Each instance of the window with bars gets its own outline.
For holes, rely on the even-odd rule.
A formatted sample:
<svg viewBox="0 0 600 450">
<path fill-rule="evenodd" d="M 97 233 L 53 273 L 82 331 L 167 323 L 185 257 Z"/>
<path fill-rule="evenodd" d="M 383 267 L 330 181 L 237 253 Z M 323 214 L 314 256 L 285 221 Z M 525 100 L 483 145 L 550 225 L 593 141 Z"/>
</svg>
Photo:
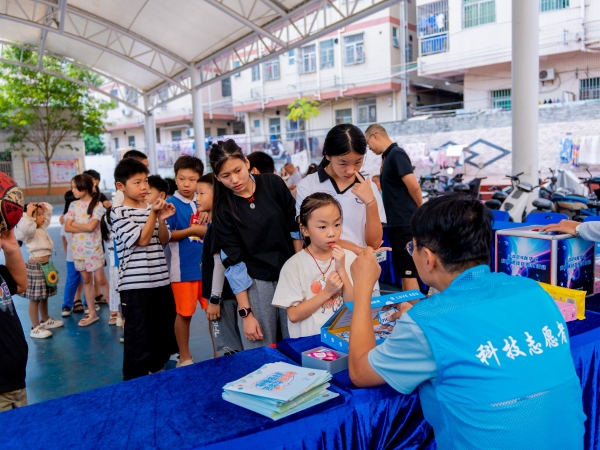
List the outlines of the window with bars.
<svg viewBox="0 0 600 450">
<path fill-rule="evenodd" d="M 263 70 L 265 81 L 275 80 L 280 78 L 280 72 L 279 59 L 269 61 L 265 62 L 263 66 Z"/>
<path fill-rule="evenodd" d="M 580 80 L 580 100 L 585 100 L 600 99 L 600 77 L 591 78 Z"/>
<path fill-rule="evenodd" d="M 280 139 L 281 137 L 281 120 L 280 116 L 275 118 L 269 118 L 269 134 L 276 137 L 276 139 Z"/>
<path fill-rule="evenodd" d="M 357 102 L 357 123 L 362 124 L 377 123 L 376 104 L 376 97 L 368 97 L 370 98 L 360 99 Z"/>
<path fill-rule="evenodd" d="M 217 128 L 217 136 L 223 136 L 227 135 L 227 129 L 225 128 Z"/>
<path fill-rule="evenodd" d="M 231 97 L 232 93 L 231 88 L 231 78 L 226 78 L 221 81 L 221 85 L 222 95 L 224 97 Z"/>
<path fill-rule="evenodd" d="M 334 42 L 333 38 L 328 40 L 322 41 L 319 43 L 320 55 L 320 68 L 321 70 L 325 69 L 334 68 Z"/>
<path fill-rule="evenodd" d="M 344 36 L 344 45 L 345 65 L 349 65 L 356 64 L 364 62 L 365 58 L 364 49 L 364 33 L 361 33 L 350 36 Z"/>
<path fill-rule="evenodd" d="M 567 9 L 570 5 L 570 0 L 540 0 L 540 11 L 542 12 L 563 9 Z"/>
<path fill-rule="evenodd" d="M 300 73 L 311 73 L 316 71 L 316 44 L 315 44 L 305 46 L 300 49 L 301 53 L 300 57 L 301 61 L 299 68 L 300 68 Z"/>
<path fill-rule="evenodd" d="M 407 43 L 406 46 L 406 62 L 409 63 L 413 61 L 413 46 L 411 43 Z"/>
<path fill-rule="evenodd" d="M 509 110 L 511 109 L 511 89 L 505 89 L 501 90 L 495 90 L 491 92 L 492 102 L 492 108 L 496 109 L 499 108 Z"/>
<path fill-rule="evenodd" d="M 171 140 L 174 141 L 178 141 L 182 140 L 182 131 L 180 130 L 172 130 L 171 133 Z"/>
<path fill-rule="evenodd" d="M 351 107 L 346 109 L 335 110 L 335 123 L 336 125 L 341 124 L 351 124 L 352 122 L 352 111 Z"/>
<path fill-rule="evenodd" d="M 467 28 L 494 22 L 496 21 L 495 0 L 463 0 L 463 28 Z"/>
<path fill-rule="evenodd" d="M 252 81 L 259 81 L 260 79 L 260 65 L 255 65 L 257 66 L 253 66 L 251 70 L 252 70 Z"/>
<path fill-rule="evenodd" d="M 129 147 L 134 148 L 135 148 L 136 145 L 135 140 L 135 136 L 128 136 L 128 143 Z"/>
<path fill-rule="evenodd" d="M 421 56 L 444 52 L 447 52 L 449 47 L 448 35 L 449 31 L 448 12 L 448 0 L 442 0 L 417 7 L 417 23 L 419 42 L 419 51 Z M 412 61 L 412 56 L 409 60 L 407 54 L 407 60 Z"/>
</svg>

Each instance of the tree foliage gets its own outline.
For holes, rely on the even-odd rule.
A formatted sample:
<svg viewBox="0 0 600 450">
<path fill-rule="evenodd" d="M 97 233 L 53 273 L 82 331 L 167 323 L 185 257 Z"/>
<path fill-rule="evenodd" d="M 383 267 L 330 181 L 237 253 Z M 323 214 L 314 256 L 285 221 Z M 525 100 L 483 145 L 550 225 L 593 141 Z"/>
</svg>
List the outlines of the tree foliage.
<svg viewBox="0 0 600 450">
<path fill-rule="evenodd" d="M 100 154 L 104 152 L 105 146 L 102 137 L 97 135 L 96 136 L 87 134 L 88 133 L 83 133 L 82 135 L 85 146 L 85 150 L 86 154 Z"/>
<path fill-rule="evenodd" d="M 80 150 L 69 143 L 74 139 L 79 140 L 84 135 L 97 136 L 104 132 L 105 119 L 111 103 L 93 97 L 89 89 L 74 82 L 28 68 L 0 62 L 0 128 L 7 131 L 11 151 L 39 152 L 40 156 L 44 158 L 49 175 L 51 160 L 59 148 L 69 148 L 75 151 Z M 82 81 L 102 84 L 102 79 L 94 74 L 84 73 L 77 66 L 45 55 L 43 63 L 44 67 Z M 16 47 L 7 47 L 2 58 L 36 65 L 38 61 L 38 53 Z M 50 177 L 48 177 L 48 195 L 50 192 Z"/>
<path fill-rule="evenodd" d="M 296 121 L 303 119 L 306 121 L 314 117 L 316 117 L 321 113 L 318 109 L 319 103 L 318 101 L 312 100 L 309 98 L 302 98 L 294 101 L 287 106 L 289 113 L 286 119 Z"/>
</svg>

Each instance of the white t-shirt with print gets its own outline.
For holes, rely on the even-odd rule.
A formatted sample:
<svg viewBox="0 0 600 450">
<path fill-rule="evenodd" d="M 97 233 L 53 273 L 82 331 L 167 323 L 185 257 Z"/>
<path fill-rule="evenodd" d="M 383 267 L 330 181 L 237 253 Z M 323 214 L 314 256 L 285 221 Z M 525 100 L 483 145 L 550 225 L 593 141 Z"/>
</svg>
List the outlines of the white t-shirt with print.
<svg viewBox="0 0 600 450">
<path fill-rule="evenodd" d="M 302 250 L 290 258 L 284 265 L 282 269 L 272 303 L 273 306 L 284 308 L 294 306 L 313 297 L 322 290 L 320 281 L 323 277 L 321 270 L 325 272 L 325 280 L 335 268 L 335 261 L 332 261 L 328 271 L 329 261 L 317 261 L 321 271 L 311 256 L 306 250 Z M 334 296 L 327 301 L 311 316 L 304 320 L 294 324 L 288 320 L 288 326 L 290 337 L 295 338 L 315 335 L 320 333 L 320 329 L 343 304 L 343 299 L 341 293 Z M 357 256 L 352 252 L 344 249 L 346 271 L 351 281 L 350 266 Z"/>
</svg>

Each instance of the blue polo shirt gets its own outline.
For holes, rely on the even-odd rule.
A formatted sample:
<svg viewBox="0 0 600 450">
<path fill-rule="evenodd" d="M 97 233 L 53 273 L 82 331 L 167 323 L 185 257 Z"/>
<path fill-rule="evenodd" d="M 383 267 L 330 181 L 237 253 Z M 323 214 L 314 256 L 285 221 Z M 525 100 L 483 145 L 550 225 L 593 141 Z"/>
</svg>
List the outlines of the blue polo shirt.
<svg viewBox="0 0 600 450">
<path fill-rule="evenodd" d="M 169 242 L 170 264 L 170 282 L 176 282 L 197 281 L 202 279 L 201 267 L 201 263 L 203 247 L 203 241 L 196 237 L 189 237 L 176 242 Z M 177 208 L 175 215 L 166 220 L 171 232 L 178 230 L 184 230 L 190 227 L 190 221 L 192 216 L 196 211 L 196 193 L 192 201 L 183 197 L 178 191 L 166 201 L 172 204 Z"/>
<path fill-rule="evenodd" d="M 512 449 L 539 448 L 582 449 L 585 417 L 581 400 L 582 392 L 570 351 L 568 331 L 563 318 L 551 297 L 533 280 L 489 272 L 488 266 L 477 266 L 463 272 L 442 292 L 418 303 L 396 325 L 390 338 L 369 353 L 369 362 L 372 368 L 396 390 L 408 394 L 418 387 L 425 418 L 433 426 L 438 449 Z"/>
</svg>

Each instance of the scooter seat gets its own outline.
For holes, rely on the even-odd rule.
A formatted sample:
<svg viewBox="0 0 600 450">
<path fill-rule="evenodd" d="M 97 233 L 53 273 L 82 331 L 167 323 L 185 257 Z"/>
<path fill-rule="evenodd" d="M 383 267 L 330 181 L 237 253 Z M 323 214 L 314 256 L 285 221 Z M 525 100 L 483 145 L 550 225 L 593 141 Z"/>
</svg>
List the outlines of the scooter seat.
<svg viewBox="0 0 600 450">
<path fill-rule="evenodd" d="M 497 191 L 492 194 L 492 198 L 493 200 L 497 200 L 501 202 L 503 202 L 508 196 L 505 192 L 499 191 Z"/>
<path fill-rule="evenodd" d="M 539 199 L 535 199 L 532 203 L 533 206 L 541 210 L 545 210 L 550 211 L 552 210 L 554 205 L 553 202 L 547 199 L 541 198 L 537 198 Z"/>
<path fill-rule="evenodd" d="M 471 189 L 469 185 L 468 184 L 460 183 L 453 186 L 453 191 L 456 192 L 470 193 Z"/>
<path fill-rule="evenodd" d="M 562 202 L 560 201 L 556 203 L 560 208 L 572 211 L 578 211 L 588 209 L 587 205 L 583 203 L 577 202 Z"/>
<path fill-rule="evenodd" d="M 485 206 L 489 209 L 495 210 L 499 210 L 502 204 L 499 200 L 493 199 L 485 202 Z"/>
</svg>

